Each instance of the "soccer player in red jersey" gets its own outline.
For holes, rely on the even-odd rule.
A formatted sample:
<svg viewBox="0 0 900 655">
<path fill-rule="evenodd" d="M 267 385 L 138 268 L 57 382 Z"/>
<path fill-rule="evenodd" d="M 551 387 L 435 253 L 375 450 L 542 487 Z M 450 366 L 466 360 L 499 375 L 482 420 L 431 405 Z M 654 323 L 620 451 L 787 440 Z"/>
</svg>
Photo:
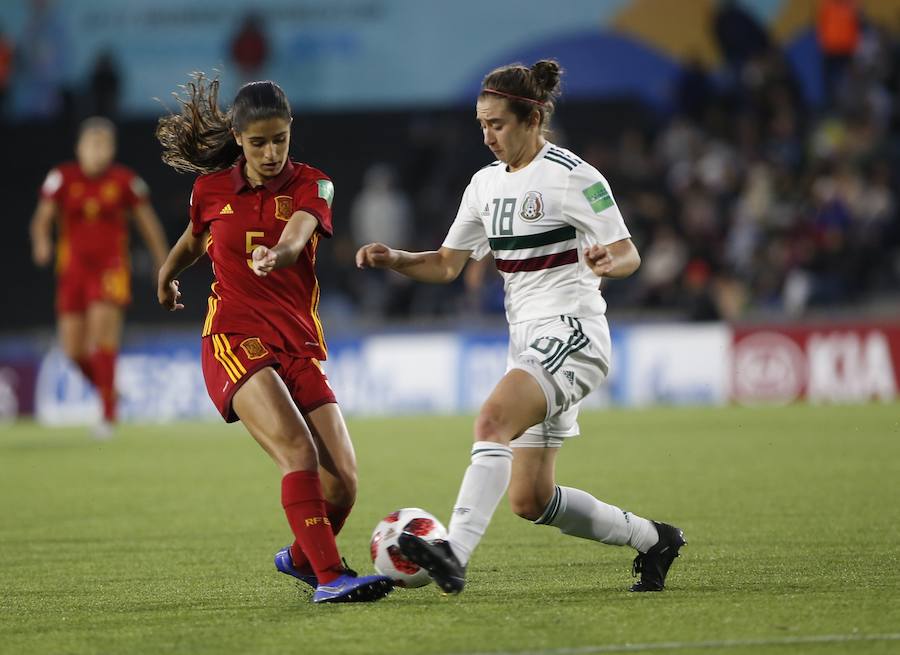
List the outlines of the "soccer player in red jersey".
<svg viewBox="0 0 900 655">
<path fill-rule="evenodd" d="M 241 87 L 231 108 L 223 114 L 217 106 L 218 80 L 209 81 L 200 73 L 187 86 L 180 113 L 161 118 L 157 131 L 165 162 L 179 171 L 202 173 L 193 184 L 189 225 L 172 249 L 159 274 L 158 301 L 169 310 L 182 309 L 177 276 L 205 253 L 211 257 L 215 277 L 202 332 L 202 365 L 208 392 L 227 423 L 239 420 L 282 471 L 282 504 L 296 541 L 275 555 L 276 568 L 315 587 L 313 602 L 372 601 L 389 594 L 393 583 L 384 576 L 359 577 L 343 565 L 334 540 L 356 499 L 356 459 L 346 425 L 320 363 L 328 354 L 318 314 L 319 287 L 314 268 L 319 239 L 332 236 L 332 181 L 318 169 L 289 160 L 291 109 L 282 89 L 271 81 L 251 82 Z"/>
<path fill-rule="evenodd" d="M 168 247 L 163 229 L 148 199 L 148 187 L 132 170 L 114 162 L 116 143 L 115 125 L 106 118 L 92 117 L 82 123 L 76 145 L 76 161 L 61 164 L 49 172 L 41 188 L 40 199 L 31 222 L 32 259 L 38 266 L 47 266 L 53 258 L 53 225 L 57 224 L 56 262 L 58 331 L 62 349 L 97 389 L 103 405 L 103 420 L 97 429 L 97 437 L 109 436 L 116 418 L 116 395 L 114 385 L 114 368 L 121 340 L 124 311 L 130 300 L 130 275 L 127 218 L 132 216 L 158 268 L 165 259 Z"/>
</svg>

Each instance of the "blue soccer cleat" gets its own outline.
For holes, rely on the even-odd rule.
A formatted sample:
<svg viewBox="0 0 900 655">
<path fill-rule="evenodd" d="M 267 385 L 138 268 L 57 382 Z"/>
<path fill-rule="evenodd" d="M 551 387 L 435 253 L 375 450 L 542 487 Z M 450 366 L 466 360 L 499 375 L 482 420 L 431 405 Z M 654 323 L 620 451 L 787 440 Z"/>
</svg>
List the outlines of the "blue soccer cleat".
<svg viewBox="0 0 900 655">
<path fill-rule="evenodd" d="M 293 561 L 290 553 L 291 547 L 287 546 L 280 550 L 275 554 L 274 561 L 277 570 L 285 574 L 292 576 L 310 586 L 315 590 L 318 586 L 318 580 L 315 574 L 311 570 L 308 572 L 301 572 L 294 567 Z"/>
<path fill-rule="evenodd" d="M 393 588 L 393 580 L 386 576 L 377 575 L 356 577 L 351 571 L 346 573 L 326 584 L 321 584 L 317 587 L 312 599 L 313 603 L 342 602 L 369 602 L 379 600 L 391 592 Z"/>
</svg>

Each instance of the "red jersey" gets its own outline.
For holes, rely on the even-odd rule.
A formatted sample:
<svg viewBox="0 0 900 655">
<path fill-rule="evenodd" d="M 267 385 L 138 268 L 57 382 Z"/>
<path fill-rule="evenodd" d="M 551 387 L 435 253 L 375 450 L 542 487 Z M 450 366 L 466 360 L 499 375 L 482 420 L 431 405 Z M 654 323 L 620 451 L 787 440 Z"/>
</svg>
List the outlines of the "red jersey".
<svg viewBox="0 0 900 655">
<path fill-rule="evenodd" d="M 41 188 L 41 197 L 53 200 L 60 210 L 60 231 L 57 250 L 57 270 L 61 275 L 73 269 L 91 270 L 126 266 L 128 261 L 128 215 L 134 207 L 146 201 L 148 194 L 147 185 L 133 171 L 119 164 L 113 164 L 97 177 L 87 177 L 76 162 L 69 162 L 52 169 L 48 174 Z"/>
<path fill-rule="evenodd" d="M 214 333 L 253 335 L 273 347 L 296 356 L 325 359 L 327 352 L 321 324 L 317 312 L 320 291 L 314 268 L 318 238 L 332 236 L 331 203 L 334 189 L 330 180 L 323 172 L 307 165 L 288 161 L 280 174 L 263 186 L 252 188 L 243 174 L 243 157 L 233 168 L 198 177 L 193 188 L 190 211 L 193 234 L 198 237 L 209 230 L 207 246 L 216 279 L 208 300 L 208 309 L 202 336 Z M 258 245 L 275 247 L 289 218 L 297 211 L 306 211 L 318 220 L 318 225 L 294 265 L 272 271 L 265 277 L 258 277 L 251 268 L 251 252 Z"/>
</svg>

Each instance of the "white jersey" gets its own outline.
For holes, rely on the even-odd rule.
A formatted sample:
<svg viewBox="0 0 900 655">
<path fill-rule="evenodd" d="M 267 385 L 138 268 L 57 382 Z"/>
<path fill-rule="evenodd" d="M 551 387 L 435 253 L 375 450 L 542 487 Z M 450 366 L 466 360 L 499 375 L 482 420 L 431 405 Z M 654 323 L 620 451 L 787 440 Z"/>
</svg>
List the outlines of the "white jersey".
<svg viewBox="0 0 900 655">
<path fill-rule="evenodd" d="M 605 314 L 606 305 L 599 288 L 600 281 L 584 261 L 583 249 L 596 243 L 605 245 L 630 237 L 606 180 L 596 169 L 569 151 L 547 142 L 526 167 L 510 173 L 499 160 L 475 173 L 463 196 L 458 213 L 443 243 L 444 247 L 459 250 L 471 250 L 473 259 L 481 259 L 491 251 L 504 281 L 506 315 L 510 323 L 562 315 L 585 317 Z"/>
</svg>

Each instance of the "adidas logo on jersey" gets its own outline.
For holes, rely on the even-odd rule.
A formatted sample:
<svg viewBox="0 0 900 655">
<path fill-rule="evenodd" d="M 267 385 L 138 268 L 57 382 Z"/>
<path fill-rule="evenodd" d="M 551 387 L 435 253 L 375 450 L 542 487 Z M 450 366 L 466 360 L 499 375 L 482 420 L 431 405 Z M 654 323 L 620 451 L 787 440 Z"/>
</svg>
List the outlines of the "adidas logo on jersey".
<svg viewBox="0 0 900 655">
<path fill-rule="evenodd" d="M 234 213 L 232 208 L 231 207 L 230 203 L 227 203 L 220 212 L 220 215 L 232 214 Z"/>
<path fill-rule="evenodd" d="M 482 216 L 490 216 L 490 211 L 489 204 L 486 203 L 484 208 L 481 213 Z"/>
</svg>

